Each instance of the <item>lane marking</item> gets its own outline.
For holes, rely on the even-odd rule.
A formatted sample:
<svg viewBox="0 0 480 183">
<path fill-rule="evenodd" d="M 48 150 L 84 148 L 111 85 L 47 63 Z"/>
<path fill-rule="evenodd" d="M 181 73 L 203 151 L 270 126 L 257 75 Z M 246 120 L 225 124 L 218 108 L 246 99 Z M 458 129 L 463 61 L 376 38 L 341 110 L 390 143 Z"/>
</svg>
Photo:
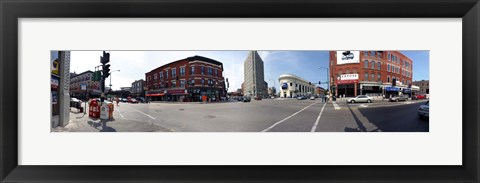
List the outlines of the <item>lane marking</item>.
<svg viewBox="0 0 480 183">
<path fill-rule="evenodd" d="M 322 108 L 319 114 L 313 127 L 312 128 L 311 132 L 315 132 L 316 129 L 322 114 L 325 107 L 327 103 L 325 103 Z"/>
<path fill-rule="evenodd" d="M 129 108 L 130 108 L 148 117 L 155 120 L 155 118 L 150 115 L 140 111 L 136 109 L 129 106 Z"/>
<path fill-rule="evenodd" d="M 336 110 L 340 110 L 342 108 L 335 102 L 333 102 L 334 109 Z"/>
<path fill-rule="evenodd" d="M 300 110 L 293 114 L 280 121 L 277 122 L 271 126 L 266 129 L 261 131 L 262 132 L 266 132 L 274 127 L 279 124 L 285 121 L 301 112 L 306 109 L 320 102 L 316 102 L 314 103 L 313 103 Z"/>
<path fill-rule="evenodd" d="M 118 112 L 119 115 L 123 118 L 125 118 L 122 113 L 121 113 L 119 109 L 113 109 Z"/>
</svg>

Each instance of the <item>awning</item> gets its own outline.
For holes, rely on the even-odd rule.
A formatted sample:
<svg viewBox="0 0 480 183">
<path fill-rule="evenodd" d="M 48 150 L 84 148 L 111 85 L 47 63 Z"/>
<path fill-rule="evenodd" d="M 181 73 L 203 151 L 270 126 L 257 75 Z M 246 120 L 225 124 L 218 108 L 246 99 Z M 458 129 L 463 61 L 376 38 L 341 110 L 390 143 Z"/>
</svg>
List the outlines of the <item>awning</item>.
<svg viewBox="0 0 480 183">
<path fill-rule="evenodd" d="M 163 96 L 166 94 L 162 93 L 157 93 L 153 94 L 146 94 L 146 96 Z"/>
<path fill-rule="evenodd" d="M 385 90 L 388 91 L 399 91 L 399 88 L 395 87 L 385 87 Z"/>
</svg>

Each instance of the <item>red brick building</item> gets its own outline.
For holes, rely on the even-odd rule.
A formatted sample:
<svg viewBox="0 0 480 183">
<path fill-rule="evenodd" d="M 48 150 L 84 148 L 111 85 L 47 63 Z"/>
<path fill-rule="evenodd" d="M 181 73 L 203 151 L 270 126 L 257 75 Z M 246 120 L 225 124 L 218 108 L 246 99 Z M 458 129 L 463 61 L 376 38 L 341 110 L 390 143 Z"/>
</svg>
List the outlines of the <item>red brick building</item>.
<svg viewBox="0 0 480 183">
<path fill-rule="evenodd" d="M 360 95 L 379 96 L 385 95 L 387 98 L 391 95 L 407 94 L 411 95 L 411 88 L 413 72 L 413 61 L 399 51 L 330 51 L 330 81 L 334 88 L 331 93 L 336 96 L 344 95 L 347 97 L 352 97 Z M 395 84 L 392 82 L 395 80 Z"/>
<path fill-rule="evenodd" d="M 201 97 L 205 95 L 209 101 L 217 101 L 226 95 L 225 86 L 225 81 L 223 75 L 223 65 L 221 62 L 208 58 L 200 56 L 193 56 L 166 64 L 155 69 L 145 74 L 145 80 L 146 96 L 152 101 L 201 101 Z"/>
</svg>

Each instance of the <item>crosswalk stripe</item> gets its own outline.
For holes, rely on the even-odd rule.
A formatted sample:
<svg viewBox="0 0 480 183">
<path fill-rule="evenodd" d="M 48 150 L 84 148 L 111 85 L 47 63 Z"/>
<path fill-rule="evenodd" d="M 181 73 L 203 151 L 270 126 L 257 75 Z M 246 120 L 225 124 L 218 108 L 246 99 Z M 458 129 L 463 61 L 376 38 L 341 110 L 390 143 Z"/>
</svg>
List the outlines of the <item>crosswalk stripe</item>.
<svg viewBox="0 0 480 183">
<path fill-rule="evenodd" d="M 333 102 L 334 109 L 336 110 L 340 110 L 342 108 L 335 102 Z"/>
</svg>

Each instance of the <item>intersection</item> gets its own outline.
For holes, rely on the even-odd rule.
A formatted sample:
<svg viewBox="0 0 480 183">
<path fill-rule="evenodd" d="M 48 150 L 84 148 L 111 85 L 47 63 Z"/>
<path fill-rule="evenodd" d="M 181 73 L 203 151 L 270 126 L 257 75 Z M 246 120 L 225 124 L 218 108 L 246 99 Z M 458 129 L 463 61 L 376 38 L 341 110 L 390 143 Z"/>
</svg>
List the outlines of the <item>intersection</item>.
<svg viewBox="0 0 480 183">
<path fill-rule="evenodd" d="M 275 99 L 253 100 L 249 102 L 241 102 L 232 100 L 218 103 L 177 103 L 167 102 L 134 104 L 130 103 L 120 103 L 113 112 L 113 119 L 106 122 L 106 127 L 101 125 L 99 119 L 92 119 L 81 113 L 72 112 L 72 123 L 59 131 L 81 131 L 144 132 L 429 132 L 429 119 L 420 119 L 417 115 L 417 108 L 426 101 L 391 102 L 378 100 L 372 103 L 363 103 L 347 104 L 345 100 L 332 101 L 325 103 L 318 98 L 315 100 Z"/>
</svg>

